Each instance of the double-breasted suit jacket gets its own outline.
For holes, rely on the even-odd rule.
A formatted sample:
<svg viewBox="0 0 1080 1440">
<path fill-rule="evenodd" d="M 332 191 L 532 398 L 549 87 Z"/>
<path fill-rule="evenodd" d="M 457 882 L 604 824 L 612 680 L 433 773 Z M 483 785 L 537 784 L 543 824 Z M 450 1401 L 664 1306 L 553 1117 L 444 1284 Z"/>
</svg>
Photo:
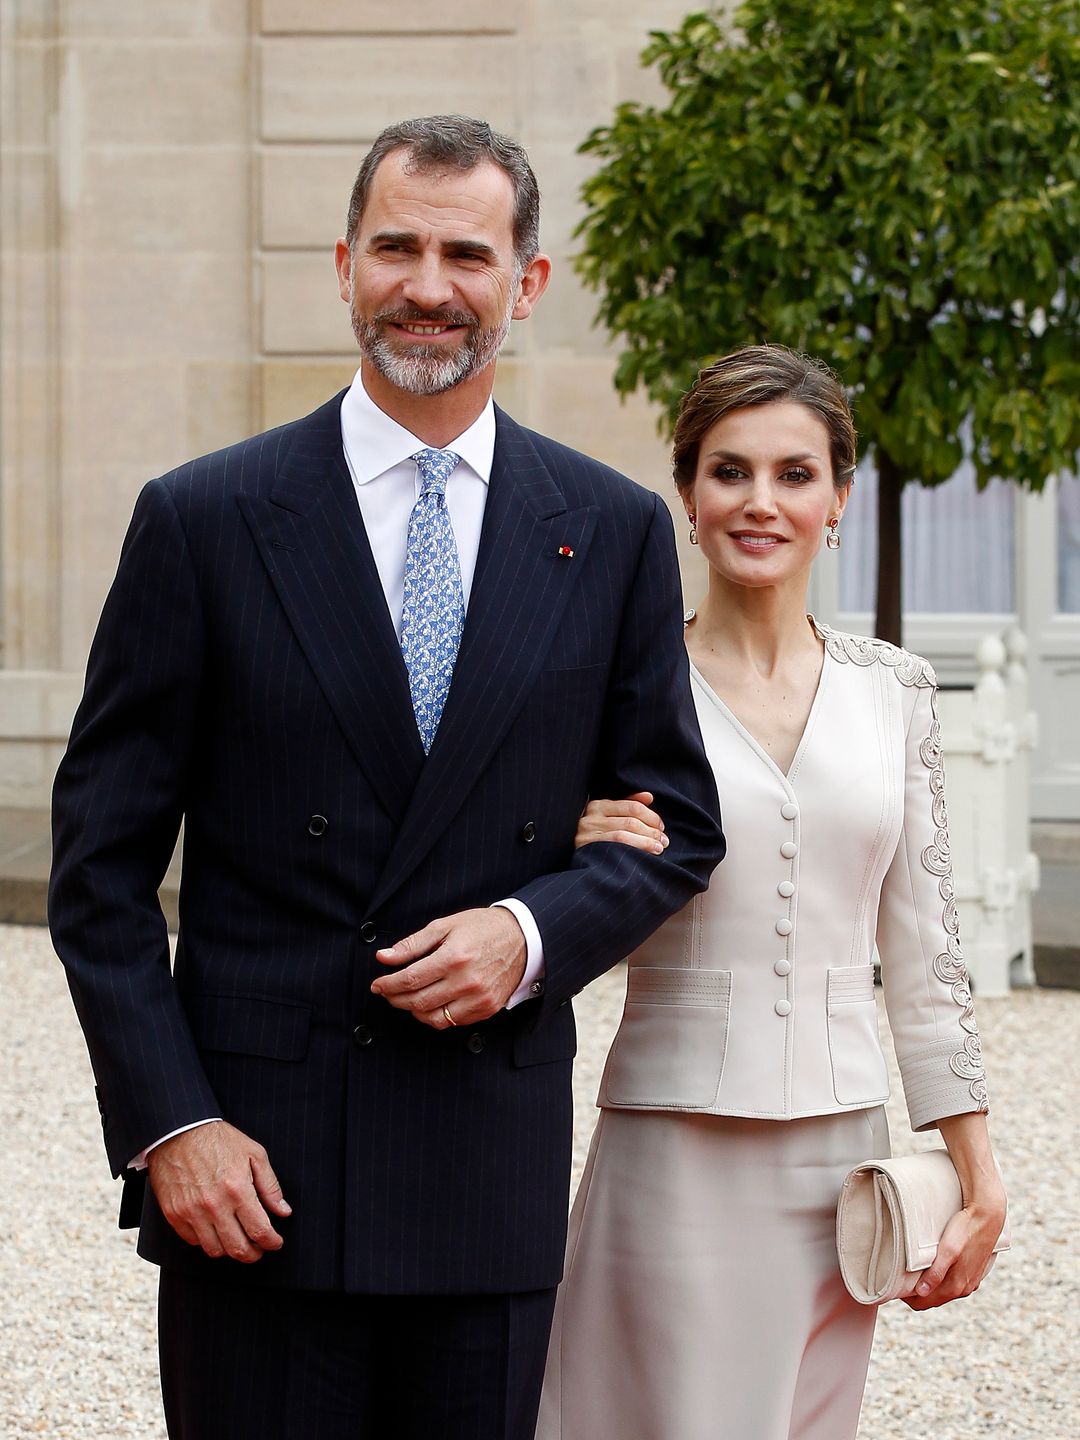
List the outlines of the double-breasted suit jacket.
<svg viewBox="0 0 1080 1440">
<path fill-rule="evenodd" d="M 785 775 L 695 671 L 691 678 L 707 752 L 724 791 L 730 852 L 706 892 L 669 920 L 631 956 L 626 1008 L 603 1078 L 599 1103 L 606 1107 L 680 1110 L 781 1120 L 877 1105 L 887 1098 L 889 1082 L 878 1034 L 873 975 L 875 941 L 880 954 L 882 982 L 912 1126 L 922 1130 L 944 1116 L 987 1108 L 978 1029 L 961 952 L 953 891 L 933 669 L 925 660 L 889 645 L 817 626 L 826 648 L 820 682 L 800 745 Z"/>
<path fill-rule="evenodd" d="M 141 1253 L 168 1266 L 219 1274 L 225 1264 L 239 1282 L 382 1293 L 496 1292 L 551 1287 L 561 1276 L 569 1166 L 573 995 L 703 887 L 723 850 L 716 796 L 689 695 L 670 520 L 663 502 L 603 466 L 498 416 L 495 456 L 470 606 L 450 693 L 430 755 L 424 758 L 411 707 L 407 677 L 341 449 L 340 395 L 310 416 L 179 468 L 141 493 L 89 661 L 86 690 L 56 782 L 50 919 L 91 1053 L 110 1164 L 137 1192 L 127 1165 L 148 1144 L 182 1126 L 219 1114 L 265 1145 L 294 1213 L 283 1223 L 284 1247 L 250 1268 L 209 1259 L 173 1234 L 146 1187 L 141 1210 Z M 544 993 L 479 1025 L 437 1032 L 370 994 L 376 951 L 437 917 L 516 895 L 532 910 L 545 948 Z M 590 793 L 614 795 L 652 789 L 672 843 L 661 858 L 610 844 L 573 850 L 575 823 Z M 183 818 L 185 830 L 175 974 L 156 894 Z"/>
</svg>

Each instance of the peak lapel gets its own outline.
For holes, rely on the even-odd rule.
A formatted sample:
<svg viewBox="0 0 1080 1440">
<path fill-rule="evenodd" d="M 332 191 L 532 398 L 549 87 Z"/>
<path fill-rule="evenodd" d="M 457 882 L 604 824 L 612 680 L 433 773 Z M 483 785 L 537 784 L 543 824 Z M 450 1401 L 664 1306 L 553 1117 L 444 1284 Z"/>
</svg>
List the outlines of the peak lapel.
<svg viewBox="0 0 1080 1440">
<path fill-rule="evenodd" d="M 342 449 L 339 396 L 297 426 L 293 442 L 276 477 L 268 500 L 244 495 L 239 502 L 284 609 L 348 743 L 388 812 L 399 820 L 405 813 L 425 758 L 415 725 L 404 663 L 392 625 Z"/>
<path fill-rule="evenodd" d="M 577 581 L 598 514 L 593 506 L 568 511 L 564 496 L 526 433 L 499 411 L 497 441 L 475 577 L 461 645 L 441 722 L 370 908 L 376 909 L 407 879 L 451 821 L 526 700 L 558 628 L 565 605 Z"/>
</svg>

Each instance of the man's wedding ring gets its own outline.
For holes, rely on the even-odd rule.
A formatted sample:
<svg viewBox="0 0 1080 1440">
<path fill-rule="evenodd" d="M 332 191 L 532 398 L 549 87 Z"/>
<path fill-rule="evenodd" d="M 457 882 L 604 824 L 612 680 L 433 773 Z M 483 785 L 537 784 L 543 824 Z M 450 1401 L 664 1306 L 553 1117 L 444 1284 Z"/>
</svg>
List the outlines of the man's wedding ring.
<svg viewBox="0 0 1080 1440">
<path fill-rule="evenodd" d="M 448 1008 L 445 1004 L 442 1008 L 442 1012 L 446 1021 L 448 1026 L 452 1027 L 457 1026 Z"/>
</svg>

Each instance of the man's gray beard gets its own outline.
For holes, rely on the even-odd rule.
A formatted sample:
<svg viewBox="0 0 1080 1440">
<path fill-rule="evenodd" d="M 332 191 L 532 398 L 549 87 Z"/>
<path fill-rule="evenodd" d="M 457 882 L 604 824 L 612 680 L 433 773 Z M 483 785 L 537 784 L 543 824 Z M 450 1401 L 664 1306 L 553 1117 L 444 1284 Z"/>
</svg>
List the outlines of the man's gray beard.
<svg viewBox="0 0 1080 1440">
<path fill-rule="evenodd" d="M 399 389 L 415 395 L 430 396 L 444 393 L 482 371 L 496 358 L 509 332 L 515 300 L 516 284 L 512 289 L 502 323 L 486 330 L 470 329 L 457 352 L 446 353 L 439 346 L 413 347 L 406 354 L 395 349 L 385 329 L 386 317 L 378 316 L 367 322 L 353 312 L 352 319 L 354 334 L 362 354 L 383 377 Z"/>
</svg>

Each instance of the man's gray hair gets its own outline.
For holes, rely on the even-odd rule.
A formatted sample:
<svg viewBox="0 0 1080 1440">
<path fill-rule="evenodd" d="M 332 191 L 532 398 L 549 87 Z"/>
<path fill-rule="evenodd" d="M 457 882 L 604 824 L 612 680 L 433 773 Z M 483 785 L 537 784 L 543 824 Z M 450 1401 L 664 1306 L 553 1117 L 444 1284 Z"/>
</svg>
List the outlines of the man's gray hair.
<svg viewBox="0 0 1080 1440">
<path fill-rule="evenodd" d="M 539 188 L 526 152 L 518 142 L 493 130 L 486 122 L 462 115 L 440 115 L 405 120 L 382 130 L 360 167 L 351 193 L 345 239 L 351 252 L 377 167 L 392 152 L 403 149 L 407 152 L 406 167 L 409 172 L 418 173 L 455 169 L 467 173 L 486 161 L 495 164 L 509 176 L 514 191 L 513 238 L 515 257 L 521 270 L 529 264 L 539 251 Z"/>
</svg>

